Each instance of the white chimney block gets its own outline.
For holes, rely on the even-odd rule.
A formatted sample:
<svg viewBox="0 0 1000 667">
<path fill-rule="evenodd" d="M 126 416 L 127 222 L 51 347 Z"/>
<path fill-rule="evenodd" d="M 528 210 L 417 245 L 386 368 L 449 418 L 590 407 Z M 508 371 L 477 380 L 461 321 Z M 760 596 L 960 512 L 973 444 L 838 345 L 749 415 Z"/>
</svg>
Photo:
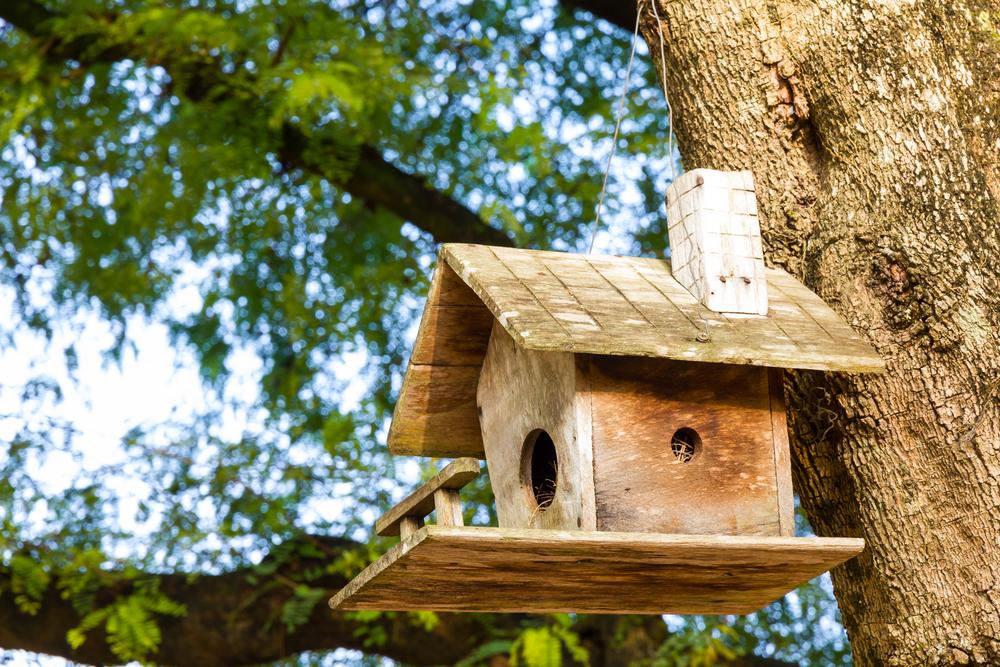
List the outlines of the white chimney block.
<svg viewBox="0 0 1000 667">
<path fill-rule="evenodd" d="M 767 287 L 755 193 L 752 174 L 748 171 L 726 172 L 707 169 L 697 169 L 683 174 L 672 183 L 667 192 L 668 228 L 673 276 L 706 307 L 716 312 L 766 315 L 768 311 Z"/>
</svg>

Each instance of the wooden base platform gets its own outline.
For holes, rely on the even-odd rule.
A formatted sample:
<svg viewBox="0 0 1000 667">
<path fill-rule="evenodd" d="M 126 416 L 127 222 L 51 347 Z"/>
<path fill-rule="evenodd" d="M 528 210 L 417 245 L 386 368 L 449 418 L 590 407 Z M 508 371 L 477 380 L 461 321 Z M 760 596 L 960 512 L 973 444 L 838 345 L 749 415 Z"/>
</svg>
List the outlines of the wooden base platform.
<svg viewBox="0 0 1000 667">
<path fill-rule="evenodd" d="M 499 612 L 524 612 L 745 614 L 756 611 L 801 584 L 860 553 L 865 545 L 862 539 L 720 536 L 533 530 L 428 525 L 393 547 L 330 600 L 333 610 L 414 610 Z"/>
</svg>

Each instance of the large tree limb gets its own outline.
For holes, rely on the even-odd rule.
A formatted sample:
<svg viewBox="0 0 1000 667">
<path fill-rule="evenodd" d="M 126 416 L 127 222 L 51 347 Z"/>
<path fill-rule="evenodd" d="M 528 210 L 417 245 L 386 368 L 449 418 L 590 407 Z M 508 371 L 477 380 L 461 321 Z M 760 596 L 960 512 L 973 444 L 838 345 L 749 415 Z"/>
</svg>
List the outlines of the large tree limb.
<svg viewBox="0 0 1000 667">
<path fill-rule="evenodd" d="M 358 545 L 347 540 L 306 535 L 301 539 L 311 547 L 303 553 L 322 551 L 324 556 L 300 555 L 284 558 L 273 573 L 263 574 L 260 567 L 246 567 L 217 575 L 147 574 L 140 579 L 155 580 L 161 592 L 188 608 L 184 617 L 157 617 L 163 639 L 157 652 L 146 659 L 160 665 L 203 667 L 263 664 L 307 651 L 325 651 L 342 648 L 380 655 L 410 665 L 455 664 L 491 638 L 513 637 L 525 618 L 519 615 L 439 614 L 439 621 L 430 631 L 405 613 L 386 614 L 376 620 L 356 621 L 349 612 L 331 612 L 321 598 L 306 621 L 289 632 L 282 620 L 282 608 L 293 595 L 294 584 L 308 571 L 323 568 Z M 115 664 L 123 661 L 110 648 L 102 626 L 90 631 L 83 645 L 74 650 L 66 641 L 67 632 L 80 624 L 79 612 L 61 594 L 58 580 L 51 581 L 34 616 L 21 611 L 9 592 L 10 570 L 0 569 L 0 647 L 57 656 L 85 664 Z M 649 662 L 669 633 L 659 616 L 631 620 L 627 617 L 581 616 L 573 628 L 590 654 L 591 667 L 618 667 Z M 112 581 L 94 593 L 101 606 L 133 591 L 132 580 Z M 722 667 L 788 667 L 790 663 L 751 655 L 717 663 Z M 310 587 L 323 589 L 330 596 L 348 581 L 343 575 L 330 575 L 307 581 Z M 509 663 L 501 657 L 490 663 L 502 667 Z M 261 566 L 271 565 L 270 556 Z"/>
<path fill-rule="evenodd" d="M 999 120 L 993 102 L 1000 45 L 979 3 L 910 2 L 905 5 L 868 0 L 776 6 L 765 0 L 742 1 L 737 12 L 727 0 L 656 0 L 660 19 L 645 9 L 641 28 L 658 73 L 664 72 L 684 164 L 729 169 L 753 169 L 767 258 L 797 274 L 871 341 L 887 362 L 888 372 L 879 376 L 795 372 L 788 383 L 795 489 L 817 534 L 865 537 L 865 553 L 831 573 L 857 665 L 1000 665 L 1000 471 L 995 464 L 1000 440 L 1000 406 L 995 379 L 1000 376 L 1000 240 L 995 222 L 1000 218 Z"/>
<path fill-rule="evenodd" d="M 310 141 L 320 141 L 286 125 L 278 139 L 278 152 L 285 163 L 326 178 L 370 207 L 386 209 L 430 234 L 438 242 L 477 242 L 498 245 L 511 245 L 512 241 L 508 235 L 481 219 L 478 214 L 448 195 L 430 186 L 424 178 L 406 171 L 384 159 L 376 147 L 365 145 L 360 147 L 353 171 L 346 177 L 331 176 L 322 161 L 312 156 L 322 156 L 324 152 L 309 145 Z M 105 46 L 99 45 L 96 35 L 85 35 L 66 40 L 52 32 L 52 20 L 60 17 L 35 0 L 17 0 L 0 4 L 0 18 L 17 27 L 38 40 L 48 60 L 56 62 L 71 60 L 84 66 L 130 59 L 153 63 L 141 39 L 129 42 L 111 41 Z M 201 102 L 210 96 L 214 102 L 236 94 L 226 83 L 232 77 L 224 72 L 217 61 L 210 59 L 198 63 L 197 71 L 187 71 L 177 78 L 179 64 L 157 58 L 154 62 L 183 83 L 177 92 L 191 101 Z"/>
<path fill-rule="evenodd" d="M 631 33 L 634 28 L 636 17 L 636 2 L 623 2 L 619 0 L 560 0 L 561 4 L 570 10 L 579 9 L 589 12 L 595 16 L 627 30 Z"/>
<path fill-rule="evenodd" d="M 188 612 L 180 618 L 158 617 L 163 639 L 157 654 L 148 657 L 159 664 L 202 667 L 266 663 L 304 651 L 343 648 L 361 650 L 416 665 L 453 664 L 503 627 L 513 627 L 518 617 L 492 618 L 487 628 L 482 615 L 443 615 L 433 631 L 424 629 L 406 614 L 388 614 L 376 621 L 356 622 L 349 613 L 329 611 L 324 598 L 317 603 L 308 621 L 289 632 L 280 618 L 283 605 L 293 594 L 293 585 L 305 570 L 325 567 L 345 551 L 358 546 L 346 540 L 309 536 L 310 543 L 320 544 L 328 555 L 321 557 L 299 556 L 285 560 L 273 574 L 264 575 L 252 566 L 217 575 L 154 574 L 160 590 L 174 601 L 185 604 Z M 82 645 L 74 651 L 66 641 L 67 632 L 81 623 L 78 612 L 61 594 L 56 580 L 47 587 L 36 616 L 21 612 L 9 592 L 0 596 L 0 646 L 6 649 L 18 649 L 58 656 L 89 664 L 113 664 L 121 662 L 108 645 L 102 626 L 90 632 Z M 346 583 L 344 576 L 334 575 L 307 582 L 310 587 L 325 589 L 331 595 Z M 95 598 L 105 603 L 130 592 L 130 583 L 122 582 L 98 591 Z M 10 572 L 0 568 L 0 590 L 9 589 Z M 384 631 L 385 641 L 367 644 L 375 629 Z"/>
</svg>

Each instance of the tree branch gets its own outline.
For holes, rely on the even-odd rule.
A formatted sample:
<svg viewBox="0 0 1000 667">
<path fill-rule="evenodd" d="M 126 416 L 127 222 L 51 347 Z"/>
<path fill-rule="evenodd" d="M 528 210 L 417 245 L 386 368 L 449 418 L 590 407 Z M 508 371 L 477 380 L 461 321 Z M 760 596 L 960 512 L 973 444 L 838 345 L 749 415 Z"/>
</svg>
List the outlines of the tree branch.
<svg viewBox="0 0 1000 667">
<path fill-rule="evenodd" d="M 180 617 L 157 616 L 162 638 L 158 651 L 146 660 L 161 665 L 204 667 L 264 664 L 307 651 L 326 651 L 342 648 L 383 656 L 410 665 L 454 664 L 491 639 L 514 636 L 523 625 L 524 615 L 438 614 L 439 621 L 430 631 L 405 613 L 388 613 L 375 620 L 356 620 L 350 612 L 330 612 L 325 601 L 347 583 L 347 577 L 335 573 L 312 579 L 310 573 L 326 570 L 331 563 L 360 545 L 342 538 L 304 535 L 290 545 L 285 544 L 259 565 L 216 575 L 165 574 L 149 573 L 136 578 L 112 578 L 92 595 L 103 606 L 133 592 L 135 581 L 156 582 L 157 589 L 173 601 L 186 605 L 187 613 Z M 51 655 L 86 664 L 116 664 L 123 661 L 111 650 L 102 625 L 90 631 L 81 647 L 74 649 L 66 642 L 67 632 L 80 624 L 80 614 L 62 594 L 58 578 L 53 578 L 42 595 L 36 615 L 22 613 L 11 594 L 11 571 L 0 566 L 0 647 Z M 591 667 L 618 667 L 648 662 L 669 634 L 660 616 L 631 617 L 598 615 L 579 617 L 573 628 L 590 654 Z M 282 611 L 298 582 L 324 591 L 307 620 L 290 632 L 282 621 Z M 753 655 L 719 662 L 720 667 L 790 667 L 789 663 Z"/>
<path fill-rule="evenodd" d="M 284 161 L 312 174 L 324 177 L 373 208 L 383 208 L 430 234 L 438 242 L 476 242 L 497 245 L 512 245 L 512 239 L 502 231 L 487 224 L 473 211 L 451 197 L 429 186 L 424 178 L 407 172 L 384 159 L 377 148 L 366 145 L 360 147 L 358 160 L 352 173 L 346 178 L 331 177 L 313 155 L 323 155 L 323 150 L 310 150 L 310 138 L 286 125 L 281 134 L 278 151 Z M 65 40 L 51 32 L 52 21 L 60 17 L 35 0 L 17 0 L 0 4 L 0 18 L 45 43 L 45 57 L 54 63 L 73 59 L 83 66 L 114 62 L 128 58 L 148 62 L 142 41 L 97 47 L 96 35 L 85 35 Z M 207 59 L 196 70 L 179 77 L 170 69 L 177 64 L 160 60 L 154 62 L 183 83 L 183 90 L 175 91 L 195 102 L 203 101 L 210 95 L 214 102 L 235 95 L 227 84 L 227 75 L 215 60 Z"/>
<path fill-rule="evenodd" d="M 293 594 L 292 586 L 274 583 L 283 580 L 302 581 L 304 571 L 328 566 L 340 554 L 359 545 L 344 540 L 312 536 L 310 542 L 321 540 L 331 555 L 320 557 L 296 556 L 283 561 L 274 573 L 265 575 L 252 566 L 220 575 L 150 574 L 143 578 L 156 580 L 161 591 L 172 600 L 185 604 L 188 612 L 180 618 L 162 616 L 157 618 L 163 636 L 158 652 L 148 658 L 159 664 L 206 667 L 265 663 L 305 651 L 341 648 L 360 650 L 415 665 L 452 664 L 500 630 L 513 627 L 520 617 L 491 618 L 487 627 L 483 615 L 443 614 L 435 629 L 427 631 L 406 614 L 388 614 L 375 621 L 356 622 L 350 613 L 329 611 L 325 600 L 347 582 L 346 577 L 333 575 L 310 581 L 306 585 L 326 590 L 326 595 L 318 601 L 307 621 L 289 633 L 281 619 L 282 607 Z M 0 596 L 0 647 L 47 654 L 89 664 L 115 664 L 121 662 L 108 645 L 103 626 L 90 631 L 85 642 L 75 651 L 66 642 L 66 633 L 80 623 L 80 617 L 69 601 L 62 598 L 57 581 L 51 582 L 45 592 L 37 615 L 20 612 L 9 592 Z M 94 599 L 108 601 L 129 593 L 129 584 L 125 582 L 97 591 Z M 10 571 L 0 568 L 0 591 L 9 591 Z M 384 632 L 384 642 L 367 643 Z"/>
<path fill-rule="evenodd" d="M 560 0 L 561 5 L 572 11 L 578 9 L 586 11 L 619 27 L 632 33 L 636 18 L 636 4 L 632 2 L 623 2 L 619 0 Z"/>
</svg>

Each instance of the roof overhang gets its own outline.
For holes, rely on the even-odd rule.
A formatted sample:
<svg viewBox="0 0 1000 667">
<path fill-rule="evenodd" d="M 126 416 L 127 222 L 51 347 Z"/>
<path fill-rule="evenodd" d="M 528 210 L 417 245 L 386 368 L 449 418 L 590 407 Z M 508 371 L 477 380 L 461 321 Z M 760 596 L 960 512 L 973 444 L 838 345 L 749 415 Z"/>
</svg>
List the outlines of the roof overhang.
<svg viewBox="0 0 1000 667">
<path fill-rule="evenodd" d="M 432 456 L 484 456 L 476 403 L 478 380 L 494 320 L 498 321 L 517 343 L 526 349 L 604 355 L 656 357 L 690 361 L 849 372 L 881 372 L 885 364 L 872 347 L 818 296 L 781 269 L 766 269 L 770 308 L 766 316 L 719 314 L 706 308 L 673 278 L 667 260 L 630 257 L 601 256 L 449 243 L 442 248 L 388 438 L 392 453 Z"/>
</svg>

